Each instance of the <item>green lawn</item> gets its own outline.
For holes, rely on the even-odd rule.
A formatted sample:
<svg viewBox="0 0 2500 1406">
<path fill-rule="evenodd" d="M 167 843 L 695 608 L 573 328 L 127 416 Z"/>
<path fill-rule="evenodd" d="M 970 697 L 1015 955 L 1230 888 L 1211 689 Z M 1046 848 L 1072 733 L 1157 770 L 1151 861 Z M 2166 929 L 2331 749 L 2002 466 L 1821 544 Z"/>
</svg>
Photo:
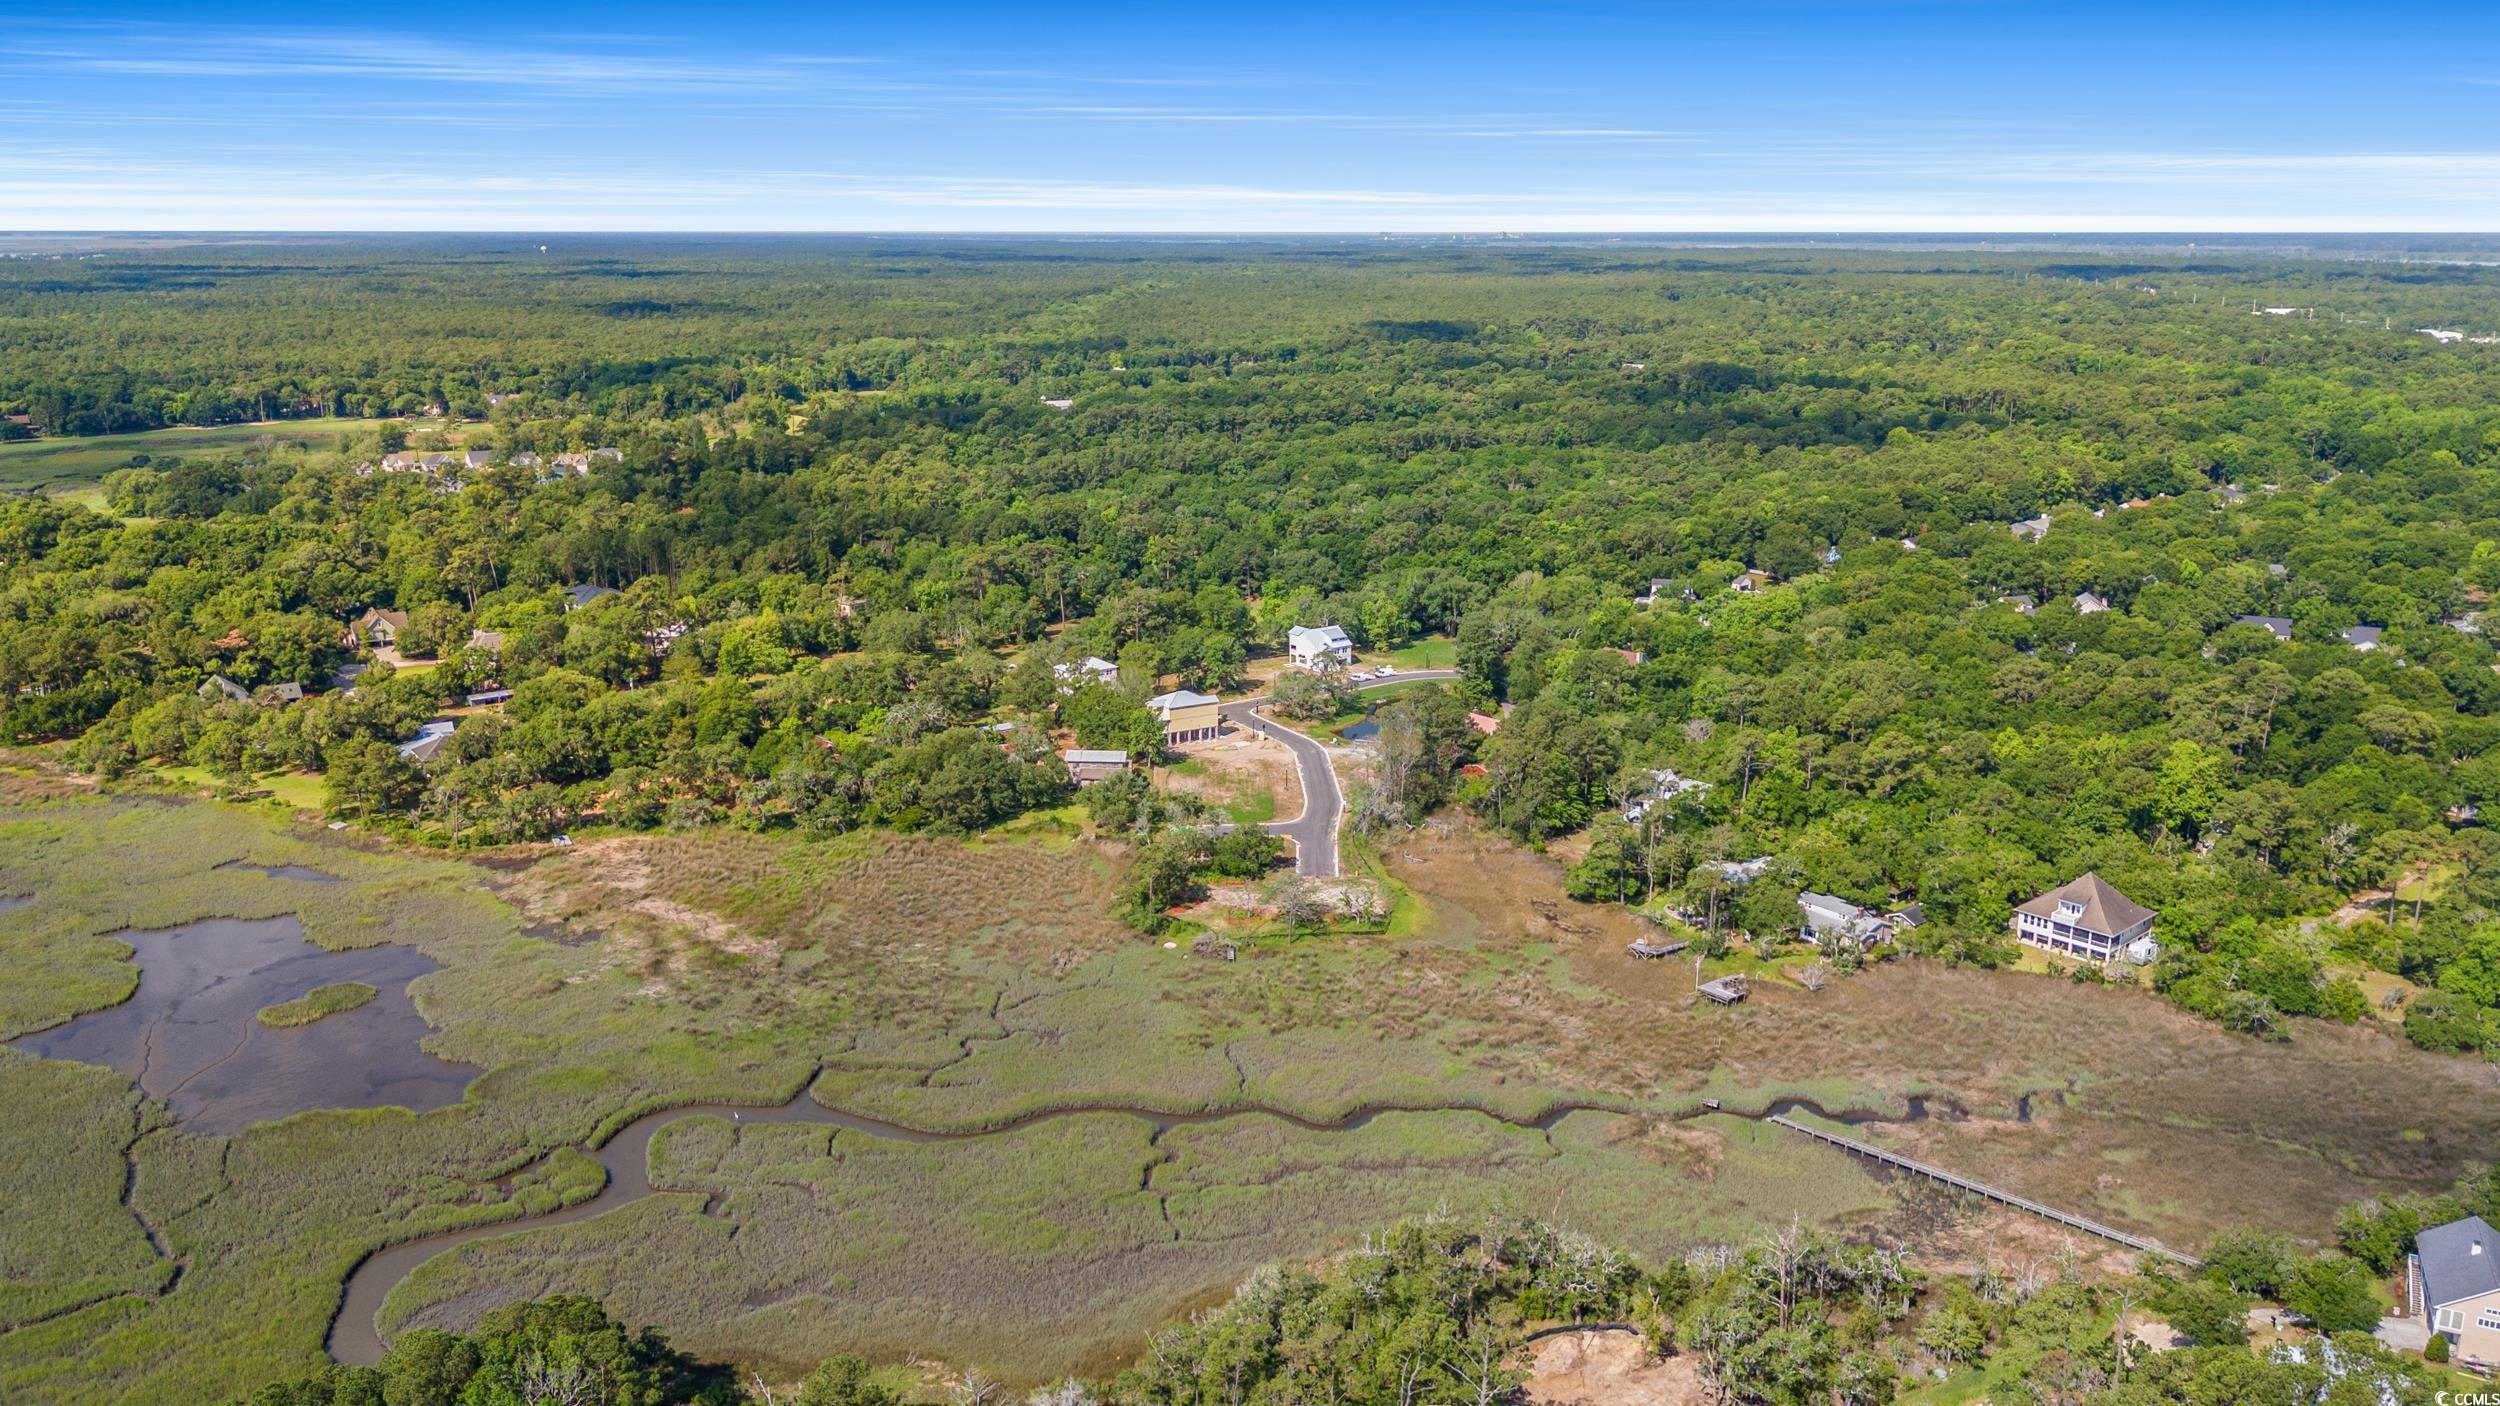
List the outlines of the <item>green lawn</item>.
<svg viewBox="0 0 2500 1406">
<path fill-rule="evenodd" d="M 326 804 L 325 783 L 321 776 L 305 773 L 273 773 L 253 778 L 252 787 L 268 792 L 273 802 L 295 809 L 319 810 Z M 224 785 L 221 779 L 202 766 L 157 766 L 155 772 L 169 781 L 211 792 L 220 791 Z"/>
<path fill-rule="evenodd" d="M 1455 668 L 1457 664 L 1455 642 L 1445 637 L 1436 636 L 1414 641 L 1390 652 L 1390 662 L 1400 669 L 1436 669 Z"/>
<path fill-rule="evenodd" d="M 108 472 L 124 466 L 133 453 L 185 456 L 243 448 L 265 439 L 301 444 L 323 443 L 348 430 L 377 428 L 383 422 L 348 418 L 321 418 L 259 424 L 176 428 L 114 436 L 46 438 L 0 443 L 0 490 L 39 489 L 53 491 L 93 484 Z"/>
</svg>

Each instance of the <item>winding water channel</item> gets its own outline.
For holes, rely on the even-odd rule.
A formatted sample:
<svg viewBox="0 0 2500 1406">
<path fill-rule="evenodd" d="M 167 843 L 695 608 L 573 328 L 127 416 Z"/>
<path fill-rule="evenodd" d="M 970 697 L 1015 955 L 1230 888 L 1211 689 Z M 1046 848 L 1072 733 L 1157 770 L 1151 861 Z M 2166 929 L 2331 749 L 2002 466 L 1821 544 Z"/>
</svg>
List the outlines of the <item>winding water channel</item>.
<svg viewBox="0 0 2500 1406">
<path fill-rule="evenodd" d="M 380 1360 L 386 1349 L 375 1321 L 390 1291 L 432 1258 L 471 1241 L 565 1225 L 602 1215 L 652 1196 L 648 1155 L 653 1136 L 670 1124 L 686 1118 L 720 1118 L 743 1124 L 824 1124 L 876 1138 L 919 1144 L 965 1141 L 1001 1136 L 1063 1118 L 1110 1115 L 1133 1117 L 1150 1125 L 1158 1136 L 1172 1128 L 1248 1118 L 1273 1119 L 1313 1133 L 1357 1132 L 1382 1115 L 1404 1113 L 1473 1114 L 1517 1127 L 1548 1131 L 1575 1113 L 1650 1115 L 1619 1105 L 1590 1102 L 1562 1103 L 1533 1119 L 1515 1119 L 1475 1105 L 1369 1104 L 1335 1120 L 1319 1120 L 1258 1104 L 1187 1114 L 1116 1104 L 1069 1106 L 1031 1113 L 975 1130 L 945 1131 L 920 1128 L 828 1107 L 804 1090 L 786 1104 L 765 1106 L 712 1103 L 672 1107 L 639 1117 L 591 1154 L 607 1175 L 602 1189 L 587 1200 L 547 1213 L 437 1233 L 391 1245 L 367 1257 L 351 1271 L 326 1343 L 331 1356 L 342 1363 L 367 1366 Z M 1728 1115 L 1757 1119 L 1784 1112 L 1806 1112 L 1852 1124 L 1888 1121 L 1869 1114 L 1830 1114 L 1807 1100 L 1781 1099 L 1759 1113 L 1728 1109 Z M 1912 1100 L 1911 1120 L 1930 1115 L 1924 1100 Z M 1712 1110 L 1694 1110 L 1678 1117 L 1698 1116 Z"/>
</svg>

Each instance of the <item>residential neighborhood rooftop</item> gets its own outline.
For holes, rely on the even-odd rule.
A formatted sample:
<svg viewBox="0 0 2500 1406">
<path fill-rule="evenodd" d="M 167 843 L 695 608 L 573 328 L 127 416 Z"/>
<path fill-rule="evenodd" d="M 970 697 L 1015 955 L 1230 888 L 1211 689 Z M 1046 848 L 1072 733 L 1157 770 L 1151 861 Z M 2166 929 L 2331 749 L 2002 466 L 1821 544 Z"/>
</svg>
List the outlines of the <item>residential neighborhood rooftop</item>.
<svg viewBox="0 0 2500 1406">
<path fill-rule="evenodd" d="M 2426 1305 L 2436 1307 L 2500 1291 L 2500 1235 L 2480 1216 L 2472 1216 L 2420 1231 L 2417 1242 L 2417 1254 Z"/>
</svg>

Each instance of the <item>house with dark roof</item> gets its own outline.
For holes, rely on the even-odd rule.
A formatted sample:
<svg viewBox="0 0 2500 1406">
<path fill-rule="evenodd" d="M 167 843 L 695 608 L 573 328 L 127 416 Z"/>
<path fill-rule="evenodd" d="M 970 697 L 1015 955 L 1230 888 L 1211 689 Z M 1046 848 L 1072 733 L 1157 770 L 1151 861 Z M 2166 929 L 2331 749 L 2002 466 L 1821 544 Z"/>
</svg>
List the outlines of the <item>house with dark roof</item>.
<svg viewBox="0 0 2500 1406">
<path fill-rule="evenodd" d="M 2135 902 L 2092 872 L 2015 907 L 2010 925 L 2017 940 L 2051 952 L 2105 962 L 2117 956 L 2139 965 L 2149 964 L 2159 952 L 2150 935 L 2157 912 Z"/>
<path fill-rule="evenodd" d="M 238 702 L 251 702 L 252 693 L 239 684 L 221 674 L 212 674 L 199 685 L 197 691 L 200 697 L 212 703 L 222 700 Z"/>
<path fill-rule="evenodd" d="M 2293 638 L 2293 621 L 2288 617 L 2252 615 L 2235 616 L 2234 623 L 2255 626 L 2266 629 L 2279 641 L 2288 642 Z"/>
<path fill-rule="evenodd" d="M 290 681 L 281 681 L 262 686 L 254 692 L 253 699 L 263 706 L 284 706 L 302 701 L 306 693 L 300 684 Z"/>
<path fill-rule="evenodd" d="M 2348 644 L 2357 651 L 2373 651 L 2380 647 L 2383 631 L 2381 626 L 2363 624 L 2350 627 L 2343 631 L 2343 637 Z"/>
<path fill-rule="evenodd" d="M 566 591 L 566 611 L 570 611 L 582 608 L 600 599 L 618 594 L 615 589 L 595 584 L 585 583 L 569 587 Z"/>
<path fill-rule="evenodd" d="M 2418 1235 L 2416 1251 L 2408 1257 L 2408 1288 L 2413 1307 L 2435 1333 L 2448 1338 L 2455 1360 L 2482 1363 L 2500 1362 L 2500 1235 L 2481 1217 L 2469 1217 L 2425 1230 Z"/>
</svg>

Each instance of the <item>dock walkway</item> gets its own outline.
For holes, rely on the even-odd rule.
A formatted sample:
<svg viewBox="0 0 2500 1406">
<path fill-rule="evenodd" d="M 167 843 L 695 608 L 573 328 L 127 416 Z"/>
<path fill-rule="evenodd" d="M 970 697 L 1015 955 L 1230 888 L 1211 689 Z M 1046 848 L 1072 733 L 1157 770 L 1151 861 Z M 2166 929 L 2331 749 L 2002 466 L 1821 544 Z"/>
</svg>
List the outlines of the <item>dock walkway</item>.
<svg viewBox="0 0 2500 1406">
<path fill-rule="evenodd" d="M 1785 1114 L 1772 1114 L 1769 1121 L 1870 1160 L 2006 1205 L 2106 1240 L 2192 1268 L 2199 1267 L 2200 1262 L 2148 1239 L 2072 1214 L 1846 1136 L 1793 1119 Z"/>
</svg>

